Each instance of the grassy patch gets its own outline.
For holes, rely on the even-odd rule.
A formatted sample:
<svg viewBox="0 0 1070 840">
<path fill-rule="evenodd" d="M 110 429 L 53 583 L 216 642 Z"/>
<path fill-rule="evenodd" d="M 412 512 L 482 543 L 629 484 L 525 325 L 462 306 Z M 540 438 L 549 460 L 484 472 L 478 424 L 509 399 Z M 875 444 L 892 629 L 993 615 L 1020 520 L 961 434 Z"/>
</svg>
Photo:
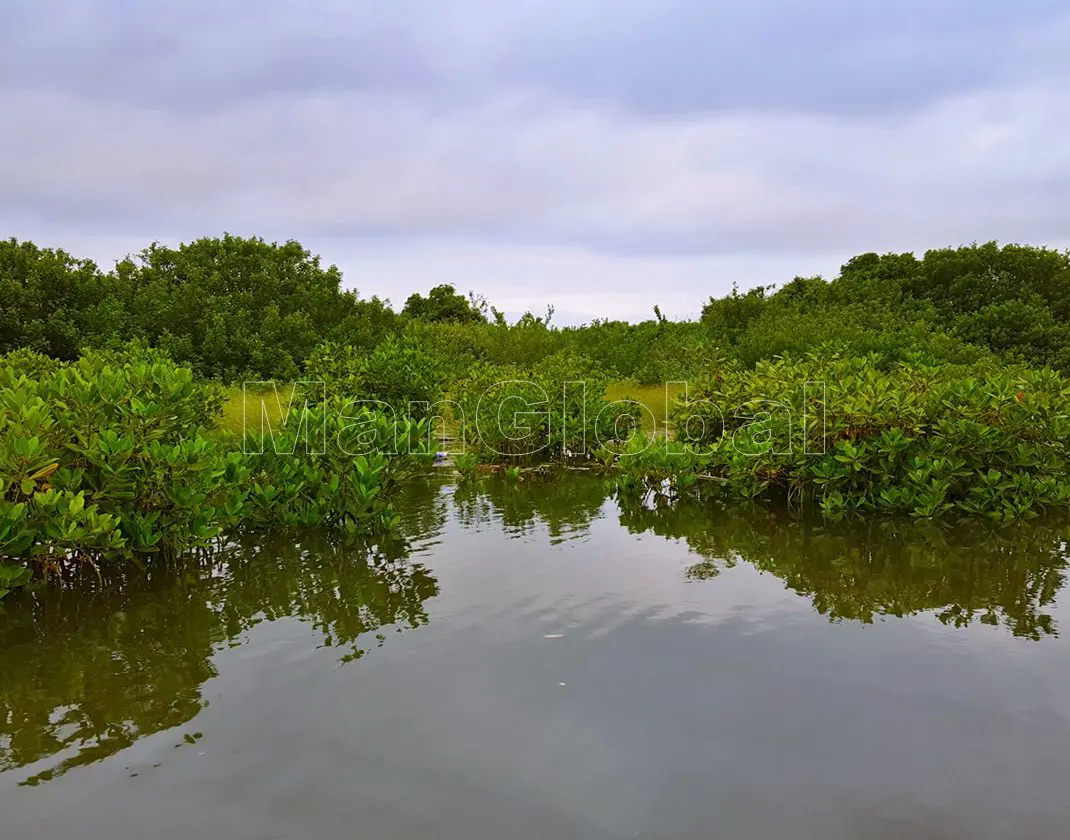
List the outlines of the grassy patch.
<svg viewBox="0 0 1070 840">
<path fill-rule="evenodd" d="M 222 407 L 222 414 L 217 424 L 217 429 L 222 433 L 233 433 L 239 435 L 243 432 L 245 420 L 244 404 L 248 404 L 248 421 L 253 428 L 259 428 L 262 409 L 275 429 L 285 409 L 292 387 L 288 384 L 279 384 L 277 392 L 269 389 L 252 389 L 244 390 L 240 384 L 227 388 L 226 398 Z"/>
<path fill-rule="evenodd" d="M 647 410 L 643 415 L 643 431 L 648 434 L 665 431 L 665 425 L 672 402 L 683 390 L 682 384 L 671 383 L 667 384 L 640 384 L 625 381 L 615 383 L 607 389 L 606 398 L 611 401 L 630 399 L 640 402 Z M 654 419 L 658 423 L 655 430 Z"/>
<path fill-rule="evenodd" d="M 610 385 L 606 392 L 606 400 L 632 399 L 641 403 L 650 413 L 643 413 L 643 431 L 647 433 L 664 432 L 668 412 L 672 402 L 684 389 L 678 384 L 637 384 L 633 382 L 623 381 Z M 262 404 L 272 424 L 280 417 L 290 393 L 290 384 L 280 384 L 278 388 L 278 400 L 271 390 L 249 390 L 244 396 L 248 402 L 250 422 L 257 423 Z M 241 386 L 233 386 L 228 389 L 218 429 L 223 432 L 240 434 L 243 430 L 243 390 Z M 658 421 L 656 430 L 651 415 Z M 666 392 L 668 388 L 668 404 Z"/>
</svg>

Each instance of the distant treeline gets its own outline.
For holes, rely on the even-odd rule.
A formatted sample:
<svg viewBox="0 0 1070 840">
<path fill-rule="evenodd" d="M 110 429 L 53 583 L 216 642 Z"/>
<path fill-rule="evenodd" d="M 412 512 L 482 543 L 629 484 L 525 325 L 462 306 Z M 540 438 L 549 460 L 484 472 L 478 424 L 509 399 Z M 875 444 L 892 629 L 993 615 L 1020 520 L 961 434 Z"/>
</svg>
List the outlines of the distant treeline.
<svg viewBox="0 0 1070 840">
<path fill-rule="evenodd" d="M 838 518 L 848 515 L 1022 519 L 1070 507 L 1070 259 L 1049 249 L 989 244 L 910 255 L 862 255 L 847 262 L 836 279 L 807 278 L 709 300 L 699 321 L 675 322 L 661 316 L 638 324 L 602 320 L 577 328 L 552 325 L 552 307 L 510 323 L 484 299 L 443 284 L 409 297 L 400 311 L 341 289 L 341 275 L 294 241 L 280 245 L 228 236 L 171 248 L 155 245 L 104 273 L 93 263 L 15 240 L 0 242 L 0 597 L 39 578 L 57 577 L 116 560 L 137 562 L 207 550 L 244 533 L 278 527 L 327 529 L 340 539 L 377 538 L 400 524 L 391 499 L 403 480 L 435 460 L 432 430 L 445 421 L 463 448 L 454 463 L 463 480 L 479 480 L 481 464 L 507 464 L 517 479 L 521 463 L 580 459 L 613 476 L 617 495 L 632 506 L 664 505 L 683 499 L 772 501 Z M 231 439 L 220 424 L 226 389 L 214 380 L 294 380 L 301 376 L 326 386 L 301 410 L 280 418 L 273 446 L 255 436 Z M 648 382 L 688 379 L 695 385 L 671 406 L 663 438 L 639 433 L 639 403 L 608 400 L 609 384 L 621 379 Z M 310 428 L 331 446 L 297 448 Z"/>
<path fill-rule="evenodd" d="M 221 380 L 297 378 L 316 349 L 328 342 L 366 356 L 387 342 L 432 355 L 448 374 L 462 375 L 476 364 L 531 366 L 558 352 L 584 356 L 615 377 L 651 382 L 699 375 L 712 359 L 732 358 L 748 366 L 768 358 L 830 348 L 902 358 L 919 351 L 935 360 L 968 361 L 989 354 L 1034 365 L 1070 370 L 1070 255 L 1046 248 L 991 243 L 930 251 L 924 255 L 867 253 L 849 260 L 833 280 L 798 277 L 777 288 L 769 285 L 708 300 L 699 321 L 669 321 L 654 306 L 654 318 L 640 323 L 600 320 L 578 327 L 556 327 L 552 322 L 553 307 L 510 323 L 485 299 L 444 284 L 409 297 L 399 312 L 379 298 L 361 299 L 356 292 L 342 290 L 342 274 L 296 242 L 281 244 L 229 236 L 202 239 L 174 248 L 155 244 L 104 272 L 90 261 L 14 239 L 0 242 L 0 353 L 26 348 L 68 361 L 90 348 L 117 349 L 140 343 L 157 348 L 200 375 Z"/>
</svg>

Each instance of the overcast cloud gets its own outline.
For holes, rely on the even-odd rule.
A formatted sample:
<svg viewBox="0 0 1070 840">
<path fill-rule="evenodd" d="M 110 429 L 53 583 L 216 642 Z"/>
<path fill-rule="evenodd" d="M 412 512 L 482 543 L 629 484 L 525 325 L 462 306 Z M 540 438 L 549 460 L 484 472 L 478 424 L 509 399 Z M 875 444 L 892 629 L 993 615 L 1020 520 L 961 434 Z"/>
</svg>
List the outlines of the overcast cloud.
<svg viewBox="0 0 1070 840">
<path fill-rule="evenodd" d="M 145 0 L 22 0 L 0 12 L 0 214 L 5 232 L 93 257 L 105 265 L 155 239 L 173 242 L 226 231 L 301 240 L 345 271 L 346 284 L 396 301 L 444 280 L 482 293 L 512 314 L 553 303 L 564 320 L 649 316 L 654 302 L 677 317 L 695 313 L 709 294 L 816 273 L 828 275 L 861 250 L 916 250 L 987 239 L 1067 246 L 1070 235 L 1070 11 L 1062 0 L 998 3 L 987 0 L 755 0 L 716 4 L 706 0 L 391 0 L 300 0 L 149 2 Z"/>
</svg>

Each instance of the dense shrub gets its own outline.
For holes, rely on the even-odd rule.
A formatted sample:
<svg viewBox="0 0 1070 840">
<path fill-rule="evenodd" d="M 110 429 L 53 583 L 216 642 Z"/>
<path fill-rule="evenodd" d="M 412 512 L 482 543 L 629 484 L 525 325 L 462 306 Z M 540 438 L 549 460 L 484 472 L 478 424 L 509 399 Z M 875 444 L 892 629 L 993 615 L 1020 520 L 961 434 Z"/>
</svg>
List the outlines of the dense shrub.
<svg viewBox="0 0 1070 840">
<path fill-rule="evenodd" d="M 638 425 L 638 408 L 635 404 L 607 402 L 604 396 L 611 377 L 588 358 L 560 352 L 545 359 L 533 369 L 502 365 L 483 365 L 476 368 L 469 377 L 457 383 L 451 391 L 451 397 L 463 422 L 462 439 L 489 461 L 503 458 L 541 460 L 574 456 L 585 457 L 603 444 L 626 435 Z"/>
<path fill-rule="evenodd" d="M 636 323 L 600 319 L 580 327 L 552 327 L 552 306 L 543 317 L 527 313 L 511 325 L 485 300 L 445 284 L 409 297 L 401 314 L 377 298 L 364 300 L 341 288 L 341 275 L 296 242 L 276 243 L 227 235 L 200 239 L 174 249 L 155 243 L 104 274 L 91 262 L 15 240 L 0 243 L 0 353 L 25 347 L 67 360 L 90 347 L 123 347 L 131 341 L 145 341 L 201 375 L 225 380 L 298 378 L 314 348 L 329 340 L 369 356 L 388 339 L 419 342 L 437 359 L 448 382 L 466 375 L 476 363 L 532 367 L 562 351 L 588 357 L 614 376 L 646 383 L 691 377 L 721 351 L 749 366 L 784 353 L 799 354 L 831 345 L 854 353 L 890 352 L 922 335 L 938 345 L 923 347 L 930 355 L 951 341 L 959 349 L 972 345 L 1017 361 L 1070 371 L 1070 255 L 1049 249 L 991 243 L 930 251 L 920 258 L 910 254 L 862 254 L 848 261 L 835 279 L 797 277 L 780 288 L 764 286 L 708 300 L 700 322 L 668 321 L 655 306 L 655 318 Z"/>
<path fill-rule="evenodd" d="M 949 511 L 1009 518 L 1033 515 L 1050 505 L 1066 506 L 1070 499 L 1067 455 L 1070 444 L 1069 382 L 1054 371 L 1004 365 L 988 360 L 968 365 L 933 364 L 924 360 L 894 361 L 875 355 L 862 357 L 811 355 L 760 363 L 753 370 L 725 362 L 673 412 L 678 447 L 688 451 L 688 471 L 719 476 L 730 491 L 750 498 L 779 493 L 796 502 L 816 501 L 827 514 L 838 515 L 850 510 L 901 512 L 927 517 Z M 674 460 L 663 448 L 633 441 L 623 464 L 634 473 L 666 478 L 658 470 Z"/>
<path fill-rule="evenodd" d="M 307 361 L 305 376 L 305 382 L 323 383 L 323 390 L 327 394 L 342 396 L 355 396 L 361 392 L 364 380 L 363 369 L 365 359 L 370 351 L 350 345 L 330 341 L 317 346 L 310 355 Z"/>
<path fill-rule="evenodd" d="M 473 294 L 467 298 L 457 292 L 454 286 L 446 284 L 433 287 L 426 297 L 417 293 L 410 295 L 406 302 L 402 314 L 418 320 L 429 322 L 477 323 L 486 321 L 486 316 L 483 310 L 486 305 L 481 306 Z"/>
<path fill-rule="evenodd" d="M 481 324 L 461 324 L 450 322 L 431 322 L 413 321 L 404 328 L 404 338 L 414 341 L 435 359 L 440 374 L 446 382 L 451 383 L 466 377 L 477 363 L 493 363 L 500 353 L 501 342 L 498 337 L 510 329 L 501 325 Z"/>
<path fill-rule="evenodd" d="M 210 545 L 225 531 L 282 524 L 329 525 L 349 535 L 376 532 L 396 524 L 387 494 L 404 465 L 424 457 L 427 441 L 416 442 L 427 426 L 404 425 L 405 447 L 361 454 L 353 438 L 395 420 L 366 410 L 346 416 L 332 405 L 319 405 L 283 418 L 278 441 L 249 453 L 208 435 L 223 400 L 220 386 L 195 380 L 192 372 L 165 359 L 157 350 L 130 354 L 92 353 L 73 363 L 63 364 L 24 352 L 0 358 L 0 569 L 0 590 L 25 582 L 28 568 L 50 573 L 78 564 L 121 558 L 141 562 L 157 555 L 171 556 Z M 322 427 L 321 452 L 294 446 L 296 435 Z"/>
<path fill-rule="evenodd" d="M 643 383 L 656 383 L 689 378 L 704 368 L 717 353 L 717 335 L 705 325 L 695 322 L 673 322 L 660 318 L 633 324 L 620 321 L 598 320 L 587 326 L 560 330 L 565 346 L 575 353 L 589 357 L 620 379 L 631 379 Z"/>
<path fill-rule="evenodd" d="M 60 359 L 74 359 L 86 344 L 87 334 L 96 337 L 112 321 L 102 300 L 105 296 L 105 278 L 91 261 L 77 259 L 60 250 L 38 248 L 32 242 L 0 241 L 0 354 L 24 347 Z"/>
<path fill-rule="evenodd" d="M 988 244 L 932 250 L 919 259 L 912 254 L 863 254 L 846 262 L 837 278 L 827 283 L 819 278 L 797 278 L 777 291 L 767 286 L 709 301 L 703 309 L 702 320 L 731 353 L 749 365 L 785 352 L 799 354 L 831 341 L 858 354 L 879 349 L 906 329 L 945 335 L 1001 354 L 1011 360 L 1070 371 L 1070 255 L 1040 247 Z"/>
<path fill-rule="evenodd" d="M 416 421 L 375 410 L 343 398 L 333 397 L 322 403 L 310 403 L 290 413 L 270 437 L 248 430 L 243 443 L 251 478 L 244 517 L 245 525 L 324 525 L 353 536 L 390 530 L 399 523 L 389 497 L 403 477 L 433 459 L 428 421 Z"/>
<path fill-rule="evenodd" d="M 335 267 L 322 268 L 318 259 L 296 242 L 279 244 L 227 235 L 220 239 L 204 238 L 173 249 L 157 244 L 118 264 L 113 275 L 112 292 L 130 313 L 132 333 L 167 351 L 175 360 L 188 365 L 201 375 L 230 379 L 249 377 L 294 379 L 311 350 L 348 317 L 356 300 L 340 290 L 341 276 Z"/>
<path fill-rule="evenodd" d="M 445 364 L 435 352 L 418 340 L 407 336 L 400 338 L 390 337 L 370 351 L 330 342 L 318 347 L 310 357 L 305 376 L 306 380 L 322 382 L 328 395 L 379 402 L 387 405 L 399 416 L 425 417 L 431 405 L 442 399 L 447 385 Z"/>
<path fill-rule="evenodd" d="M 157 243 L 121 261 L 105 275 L 91 262 L 15 240 L 0 242 L 0 353 L 24 347 L 69 361 L 91 346 L 122 348 L 131 341 L 141 341 L 160 349 L 201 376 L 232 380 L 254 378 L 295 379 L 315 345 L 333 337 L 370 350 L 397 327 L 398 316 L 380 299 L 365 301 L 341 288 L 341 274 L 295 242 L 279 244 L 227 235 L 221 238 L 203 238 L 173 249 Z"/>
<path fill-rule="evenodd" d="M 48 568 L 66 559 L 91 559 L 102 553 L 121 552 L 133 558 L 163 550 L 179 552 L 207 542 L 240 510 L 240 459 L 223 457 L 202 433 L 221 405 L 222 395 L 216 387 L 195 382 L 192 373 L 151 353 L 136 355 L 121 365 L 91 354 L 70 365 L 55 365 L 22 353 L 0 363 L 0 533 L 6 532 L 0 557 L 32 557 L 37 565 Z"/>
</svg>

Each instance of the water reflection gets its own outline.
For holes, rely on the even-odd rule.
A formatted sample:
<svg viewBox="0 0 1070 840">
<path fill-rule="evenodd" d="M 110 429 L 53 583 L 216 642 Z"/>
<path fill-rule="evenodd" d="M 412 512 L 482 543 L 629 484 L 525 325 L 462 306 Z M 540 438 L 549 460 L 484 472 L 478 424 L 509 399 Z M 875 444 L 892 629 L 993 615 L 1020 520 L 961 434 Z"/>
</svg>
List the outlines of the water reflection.
<svg viewBox="0 0 1070 840">
<path fill-rule="evenodd" d="M 762 508 L 725 508 L 708 501 L 674 504 L 648 500 L 614 501 L 605 481 L 595 475 L 528 473 L 517 483 L 498 475 L 456 487 L 436 478 L 414 483 L 399 507 L 407 539 L 377 546 L 344 549 L 317 538 L 298 543 L 281 536 L 237 546 L 225 555 L 185 567 L 181 573 L 160 570 L 111 588 L 73 586 L 43 590 L 6 600 L 0 616 L 0 771 L 43 764 L 31 769 L 30 785 L 113 754 L 144 736 L 190 722 L 205 705 L 201 686 L 216 674 L 214 656 L 220 646 L 238 644 L 257 623 L 293 617 L 314 626 L 323 645 L 338 647 L 341 662 L 356 661 L 394 632 L 428 623 L 427 602 L 440 592 L 434 569 L 423 566 L 448 556 L 435 550 L 435 541 L 449 538 L 448 522 L 469 530 L 501 534 L 504 539 L 589 540 L 578 551 L 602 551 L 592 529 L 607 527 L 684 542 L 695 558 L 685 573 L 700 586 L 716 587 L 720 572 L 744 562 L 778 578 L 830 619 L 870 622 L 876 618 L 930 612 L 948 626 L 965 627 L 973 623 L 1001 625 L 1016 636 L 1037 640 L 1057 634 L 1050 610 L 1066 576 L 1067 527 L 1062 523 L 1036 522 L 1005 528 L 886 522 L 831 526 Z M 487 555 L 473 561 L 493 563 L 509 545 L 488 543 Z"/>
<path fill-rule="evenodd" d="M 477 482 L 464 482 L 457 486 L 452 497 L 456 518 L 466 527 L 478 527 L 495 524 L 511 537 L 532 533 L 536 524 L 545 526 L 552 545 L 570 537 L 586 534 L 592 522 L 604 514 L 609 492 L 604 481 L 585 474 L 553 471 L 531 471 L 516 482 L 501 475 L 491 475 Z"/>
<path fill-rule="evenodd" d="M 211 656 L 220 644 L 233 643 L 254 624 L 290 616 L 312 624 L 322 636 L 322 644 L 341 647 L 341 661 L 351 661 L 364 655 L 367 634 L 392 625 L 397 631 L 426 624 L 425 602 L 439 592 L 437 581 L 423 565 L 409 562 L 403 541 L 369 547 L 341 548 L 319 538 L 299 544 L 281 537 L 241 546 L 176 574 L 163 569 L 143 580 L 105 589 L 80 587 L 46 589 L 6 602 L 0 617 L 0 770 L 15 768 L 64 754 L 61 760 L 26 781 L 31 785 L 116 753 L 140 738 L 190 721 L 204 706 L 200 686 L 216 674 Z"/>
<path fill-rule="evenodd" d="M 594 476 L 533 473 L 517 484 L 496 476 L 457 491 L 458 517 L 471 527 L 499 521 L 505 531 L 529 531 L 536 521 L 544 524 L 553 541 L 565 534 L 583 535 L 599 517 L 616 516 L 621 526 L 635 534 L 648 533 L 683 542 L 702 559 L 688 568 L 688 578 L 707 581 L 742 561 L 782 579 L 794 592 L 809 598 L 817 611 L 835 620 L 873 621 L 877 616 L 902 616 L 932 611 L 942 623 L 960 628 L 975 622 L 1005 626 L 1016 636 L 1037 639 L 1057 633 L 1049 610 L 1065 582 L 1070 528 L 1065 522 L 1035 521 L 1006 526 L 974 522 L 952 526 L 930 522 L 879 520 L 833 524 L 755 505 L 725 506 L 710 499 L 671 503 L 665 497 L 611 500 L 610 485 Z"/>
<path fill-rule="evenodd" d="M 1016 636 L 1038 639 L 1057 632 L 1049 610 L 1065 582 L 1067 525 L 1038 522 L 1001 528 L 973 524 L 947 528 L 930 522 L 876 521 L 828 526 L 818 521 L 796 519 L 765 510 L 712 510 L 695 505 L 676 505 L 658 510 L 631 504 L 622 508 L 620 523 L 633 532 L 650 532 L 683 540 L 704 559 L 689 568 L 688 576 L 700 580 L 715 578 L 720 571 L 742 560 L 783 580 L 796 593 L 809 597 L 817 611 L 832 618 L 872 622 L 876 616 L 903 616 L 932 610 L 942 623 L 963 628 L 973 622 L 1004 625 Z"/>
</svg>

